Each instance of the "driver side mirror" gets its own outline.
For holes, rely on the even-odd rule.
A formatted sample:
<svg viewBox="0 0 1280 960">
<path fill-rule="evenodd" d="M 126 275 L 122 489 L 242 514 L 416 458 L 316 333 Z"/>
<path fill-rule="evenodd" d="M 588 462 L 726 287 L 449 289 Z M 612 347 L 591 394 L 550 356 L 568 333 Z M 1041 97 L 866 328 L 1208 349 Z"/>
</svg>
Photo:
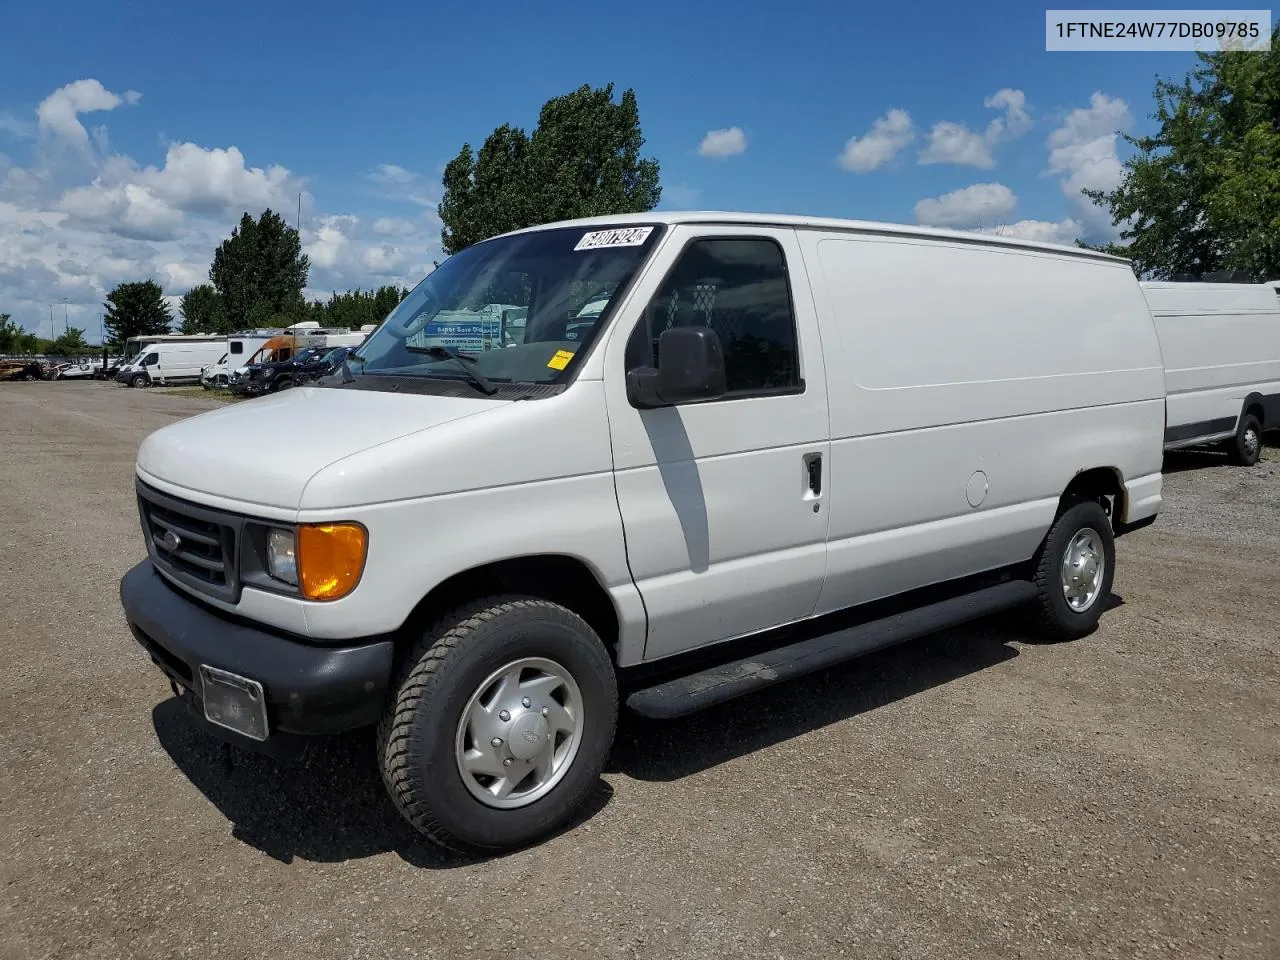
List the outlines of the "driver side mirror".
<svg viewBox="0 0 1280 960">
<path fill-rule="evenodd" d="M 661 334 L 658 341 L 658 368 L 640 367 L 627 372 L 627 392 L 629 400 L 638 408 L 653 408 L 718 398 L 727 392 L 726 371 L 722 345 L 717 334 L 707 326 L 670 328 Z"/>
</svg>

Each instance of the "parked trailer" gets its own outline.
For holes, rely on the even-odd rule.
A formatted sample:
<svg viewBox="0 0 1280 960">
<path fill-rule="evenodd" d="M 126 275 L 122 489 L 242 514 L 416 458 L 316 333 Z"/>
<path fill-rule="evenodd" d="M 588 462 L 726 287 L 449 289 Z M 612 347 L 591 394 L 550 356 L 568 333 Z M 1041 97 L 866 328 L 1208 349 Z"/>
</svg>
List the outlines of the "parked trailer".
<svg viewBox="0 0 1280 960">
<path fill-rule="evenodd" d="M 1203 282 L 1145 282 L 1141 285 L 1154 318 L 1162 350 L 1167 394 L 1165 449 L 1219 443 L 1237 464 L 1252 465 L 1260 459 L 1262 432 L 1280 428 L 1280 299 L 1274 285 Z"/>
</svg>

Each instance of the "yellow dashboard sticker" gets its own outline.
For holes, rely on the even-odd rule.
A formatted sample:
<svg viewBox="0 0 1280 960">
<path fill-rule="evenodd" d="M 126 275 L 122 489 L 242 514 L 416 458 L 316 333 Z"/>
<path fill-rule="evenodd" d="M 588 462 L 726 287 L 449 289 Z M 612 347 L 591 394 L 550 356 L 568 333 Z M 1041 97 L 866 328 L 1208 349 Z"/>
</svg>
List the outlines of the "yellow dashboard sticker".
<svg viewBox="0 0 1280 960">
<path fill-rule="evenodd" d="M 547 367 L 556 370 L 564 370 L 575 354 L 569 351 L 562 350 L 557 352 L 547 363 Z"/>
</svg>

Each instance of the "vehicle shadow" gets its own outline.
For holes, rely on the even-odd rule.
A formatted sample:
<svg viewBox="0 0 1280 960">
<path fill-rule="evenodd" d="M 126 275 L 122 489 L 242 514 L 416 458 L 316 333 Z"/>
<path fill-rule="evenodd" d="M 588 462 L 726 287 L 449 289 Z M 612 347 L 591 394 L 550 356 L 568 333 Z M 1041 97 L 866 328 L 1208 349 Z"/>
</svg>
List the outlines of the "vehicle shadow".
<svg viewBox="0 0 1280 960">
<path fill-rule="evenodd" d="M 673 781 L 841 721 L 866 713 L 997 665 L 1019 656 L 1017 649 L 1009 644 L 1028 640 L 1028 630 L 1017 613 L 1007 613 L 871 654 L 844 664 L 778 684 L 682 718 L 655 721 L 624 710 L 620 715 L 617 739 L 607 770 L 646 781 Z"/>
<path fill-rule="evenodd" d="M 173 697 L 154 706 L 151 719 L 160 743 L 181 772 L 232 825 L 233 837 L 286 864 L 297 858 L 317 862 L 337 862 L 393 852 L 416 867 L 446 869 L 478 863 L 486 858 L 449 854 L 423 839 L 402 819 L 387 796 L 377 769 L 373 731 L 315 739 L 298 758 L 279 759 L 228 745 L 206 733 L 180 700 Z M 612 788 L 602 779 L 587 805 L 564 830 L 571 830 L 603 809 L 612 797 Z"/>
<path fill-rule="evenodd" d="M 1166 474 L 1175 474 L 1187 471 L 1215 467 L 1227 466 L 1230 462 L 1225 451 L 1200 448 L 1189 448 L 1180 450 L 1167 451 L 1164 456 L 1162 472 Z"/>
<path fill-rule="evenodd" d="M 282 760 L 223 744 L 201 728 L 182 701 L 170 697 L 151 711 L 157 738 L 177 767 L 232 825 L 233 837 L 286 864 L 297 858 L 319 862 L 334 862 L 393 852 L 417 867 L 446 870 L 484 860 L 450 854 L 425 841 L 401 818 L 386 795 L 376 765 L 373 731 L 314 740 L 300 757 Z M 999 665 L 1019 655 L 1015 643 L 1036 642 L 1035 630 L 1024 611 L 1013 610 L 777 685 L 677 720 L 655 721 L 622 709 L 615 745 L 605 771 L 648 781 L 672 781 Z M 613 788 L 602 779 L 587 805 L 561 832 L 571 831 L 600 812 L 612 799 Z M 1113 595 L 1109 609 L 1124 603 Z"/>
</svg>

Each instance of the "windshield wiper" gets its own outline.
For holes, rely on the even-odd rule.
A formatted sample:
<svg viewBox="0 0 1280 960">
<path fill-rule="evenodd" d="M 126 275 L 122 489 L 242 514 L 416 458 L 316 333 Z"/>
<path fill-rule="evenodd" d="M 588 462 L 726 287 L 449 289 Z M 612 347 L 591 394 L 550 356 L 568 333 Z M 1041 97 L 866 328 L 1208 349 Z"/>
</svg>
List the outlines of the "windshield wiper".
<svg viewBox="0 0 1280 960">
<path fill-rule="evenodd" d="M 411 353 L 422 354 L 443 359 L 452 359 L 472 383 L 487 395 L 493 395 L 498 391 L 498 387 L 469 365 L 477 362 L 475 358 L 461 353 L 452 348 L 441 345 L 423 347 L 406 345 L 405 349 Z"/>
</svg>

